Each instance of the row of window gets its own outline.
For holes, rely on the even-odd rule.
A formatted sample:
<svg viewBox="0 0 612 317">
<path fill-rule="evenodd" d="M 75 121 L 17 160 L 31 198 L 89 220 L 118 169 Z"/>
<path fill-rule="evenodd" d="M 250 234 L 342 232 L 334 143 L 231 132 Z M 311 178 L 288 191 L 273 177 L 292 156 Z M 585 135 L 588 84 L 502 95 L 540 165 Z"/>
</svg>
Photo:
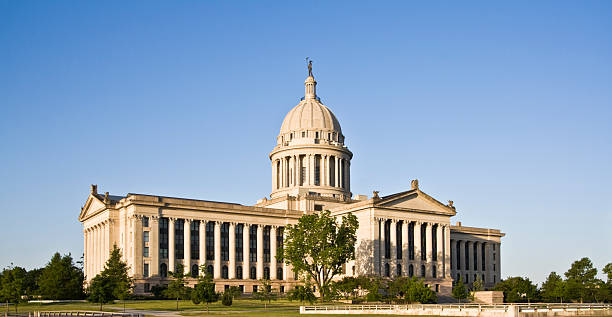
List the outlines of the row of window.
<svg viewBox="0 0 612 317">
<path fill-rule="evenodd" d="M 455 255 L 452 247 L 451 250 L 451 269 L 462 270 L 478 270 L 478 251 L 480 246 L 481 264 L 481 270 L 486 272 L 486 247 L 487 243 L 471 242 L 465 242 L 464 255 L 464 261 L 461 261 L 461 253 L 457 251 Z M 496 271 L 496 267 L 495 263 L 496 257 L 495 248 L 496 244 L 494 242 L 492 245 L 493 253 L 492 252 L 493 267 L 493 271 Z M 455 241 L 456 250 L 460 250 L 460 246 L 463 241 Z"/>
<path fill-rule="evenodd" d="M 325 140 L 331 141 L 335 141 L 339 142 L 341 141 L 339 135 L 335 133 L 323 133 L 318 131 L 314 131 L 314 138 L 316 139 L 320 139 L 320 136 L 324 137 L 326 136 Z M 312 131 L 302 131 L 300 134 L 296 133 L 289 133 L 288 138 L 289 141 L 293 140 L 293 138 L 298 136 L 299 134 L 303 138 L 309 137 L 311 135 Z M 285 136 L 281 136 L 281 143 L 284 144 L 285 142 Z"/>
<path fill-rule="evenodd" d="M 307 159 L 306 155 L 300 155 L 298 158 L 298 181 L 294 180 L 293 167 L 286 167 L 284 171 L 281 170 L 283 165 L 281 160 L 276 161 L 276 189 L 280 189 L 282 187 L 288 187 L 296 183 L 300 186 L 304 185 L 307 179 Z M 348 169 L 344 159 L 340 159 L 340 163 L 338 167 L 336 165 L 336 156 L 330 156 L 328 169 L 329 175 L 332 175 L 329 186 L 334 187 L 336 186 L 336 168 L 340 168 L 340 174 L 345 176 Z M 322 156 L 318 154 L 314 156 L 314 185 L 318 186 L 322 185 L 321 176 Z M 337 185 L 342 188 L 346 187 L 345 177 L 340 177 Z M 284 158 L 286 162 L 285 166 L 288 166 L 289 158 Z M 283 172 L 285 173 L 285 177 L 283 179 Z"/>
<path fill-rule="evenodd" d="M 151 284 L 149 283 L 144 283 L 144 291 L 147 293 L 151 292 Z M 280 285 L 279 288 L 279 293 L 284 295 L 285 289 L 284 285 Z M 238 286 L 239 288 L 241 293 L 245 293 L 245 289 L 244 285 L 240 285 Z M 258 291 L 258 285 L 253 285 L 252 288 L 252 292 L 255 293 Z M 230 285 L 224 285 L 224 290 L 228 290 L 230 287 Z M 313 293 L 315 290 L 313 286 L 313 288 Z"/>
<path fill-rule="evenodd" d="M 391 266 L 389 263 L 385 263 L 384 268 L 384 276 L 386 277 L 390 277 L 391 273 Z M 412 277 L 415 276 L 414 271 L 414 266 L 415 265 L 411 264 L 408 267 L 408 277 Z M 431 268 L 432 278 L 437 278 L 437 269 L 436 265 L 432 265 Z M 396 275 L 398 276 L 402 276 L 402 266 L 401 264 L 397 264 L 396 269 Z M 426 275 L 426 267 L 425 265 L 421 265 L 420 276 L 424 278 Z"/>
<path fill-rule="evenodd" d="M 248 273 L 248 276 L 244 275 L 242 266 L 238 265 L 236 268 L 236 279 L 256 279 L 256 266 L 251 266 Z M 159 270 L 159 275 L 162 277 L 168 277 L 168 267 L 166 263 L 161 263 Z M 198 277 L 200 268 L 197 264 L 191 265 L 190 276 L 194 278 Z M 221 268 L 221 278 L 225 279 L 229 279 L 229 271 L 227 265 L 223 265 Z M 263 279 L 272 279 L 271 273 L 269 267 L 264 267 L 263 272 Z M 283 280 L 283 268 L 279 266 L 276 270 L 276 275 L 275 279 Z M 143 270 L 143 277 L 149 277 L 149 264 L 145 262 Z M 206 273 L 213 276 L 214 272 L 214 268 L 213 265 L 208 265 L 206 268 Z"/>
<path fill-rule="evenodd" d="M 159 225 L 159 257 L 166 260 L 169 256 L 168 251 L 169 235 L 169 218 L 160 218 Z M 205 260 L 215 260 L 215 222 L 207 222 L 205 228 Z M 175 243 L 175 259 L 184 259 L 184 219 L 177 219 L 175 222 L 175 235 L 174 239 Z M 191 235 L 190 244 L 191 250 L 190 259 L 200 259 L 200 244 L 199 235 L 200 221 L 194 219 L 190 226 Z M 223 222 L 220 227 L 221 261 L 229 261 L 229 222 Z M 244 243 L 243 238 L 244 224 L 237 224 L 235 227 L 235 260 L 239 262 L 243 261 L 244 257 Z M 252 262 L 257 262 L 257 235 L 258 225 L 250 225 L 249 230 L 249 260 Z M 271 226 L 263 226 L 263 248 L 264 262 L 271 262 Z M 276 231 L 276 249 L 282 248 L 283 242 L 283 234 L 284 228 L 280 227 Z M 148 257 L 149 253 L 147 245 L 149 232 L 143 231 L 143 238 L 145 244 L 143 256 Z M 279 257 L 276 261 L 280 263 L 281 261 Z"/>
<path fill-rule="evenodd" d="M 467 283 L 471 283 L 475 282 L 478 278 L 478 274 L 473 274 L 473 278 L 474 279 L 470 280 L 470 275 L 466 273 L 463 282 L 467 284 Z M 453 284 L 456 284 L 459 280 L 462 277 L 460 273 L 456 273 L 456 278 L 453 282 Z M 485 275 L 486 274 L 482 274 L 481 276 L 481 280 L 484 284 L 486 282 Z M 493 282 L 495 285 L 496 281 L 496 277 L 497 276 L 493 275 Z"/>
<path fill-rule="evenodd" d="M 397 221 L 396 229 L 394 233 L 391 232 L 391 220 L 388 220 L 382 223 L 382 233 L 384 237 L 384 256 L 387 260 L 391 258 L 391 234 L 395 234 L 396 246 L 396 259 L 402 259 L 404 255 L 403 252 L 403 221 Z M 408 226 L 408 260 L 415 260 L 415 231 L 415 224 L 411 221 Z M 427 253 L 426 244 L 427 239 L 426 234 L 426 224 L 422 224 L 419 229 L 417 226 L 416 230 L 420 230 L 420 254 L 416 255 L 425 262 Z M 431 231 L 432 257 L 432 261 L 437 261 L 437 230 L 444 230 L 439 225 L 434 224 Z"/>
</svg>

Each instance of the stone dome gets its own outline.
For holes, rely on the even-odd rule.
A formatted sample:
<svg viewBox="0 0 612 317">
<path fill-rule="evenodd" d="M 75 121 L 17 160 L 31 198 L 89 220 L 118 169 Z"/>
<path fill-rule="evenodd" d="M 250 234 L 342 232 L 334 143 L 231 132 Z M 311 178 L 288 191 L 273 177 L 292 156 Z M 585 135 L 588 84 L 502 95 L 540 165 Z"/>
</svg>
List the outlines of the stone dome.
<svg viewBox="0 0 612 317">
<path fill-rule="evenodd" d="M 297 131 L 310 130 L 332 131 L 341 134 L 341 128 L 339 122 L 331 110 L 317 100 L 315 99 L 304 99 L 288 113 L 284 119 L 280 130 L 280 134 L 284 134 Z"/>
<path fill-rule="evenodd" d="M 301 131 L 318 131 L 327 133 L 330 132 L 337 136 L 339 141 L 343 139 L 339 122 L 331 110 L 321 103 L 320 99 L 316 95 L 316 85 L 317 83 L 311 74 L 305 81 L 305 95 L 297 106 L 290 110 L 284 119 L 280 131 L 279 136 Z"/>
</svg>

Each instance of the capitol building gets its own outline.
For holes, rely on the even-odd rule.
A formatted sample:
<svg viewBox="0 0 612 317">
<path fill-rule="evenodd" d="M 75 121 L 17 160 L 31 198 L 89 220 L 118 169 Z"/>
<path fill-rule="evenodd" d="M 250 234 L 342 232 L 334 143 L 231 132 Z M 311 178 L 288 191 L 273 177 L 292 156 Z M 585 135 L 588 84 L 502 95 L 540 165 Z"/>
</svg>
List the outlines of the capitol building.
<svg viewBox="0 0 612 317">
<path fill-rule="evenodd" d="M 237 285 L 247 294 L 256 291 L 261 279 L 270 279 L 274 289 L 284 294 L 300 281 L 290 266 L 277 259 L 277 248 L 283 244 L 285 226 L 296 223 L 302 215 L 328 210 L 336 218 L 351 212 L 358 220 L 356 259 L 343 265 L 343 276 L 367 275 L 384 277 L 413 276 L 422 278 L 429 287 L 443 295 L 450 294 L 453 282 L 461 278 L 469 284 L 480 278 L 488 289 L 501 279 L 501 239 L 505 234 L 496 229 L 468 227 L 458 223 L 451 225 L 451 218 L 458 213 L 451 200 L 445 204 L 422 191 L 417 180 L 413 180 L 406 191 L 384 196 L 374 192 L 371 196 L 351 194 L 351 161 L 353 154 L 346 145 L 339 121 L 329 108 L 322 103 L 316 92 L 317 83 L 311 72 L 305 82 L 305 95 L 283 120 L 275 145 L 269 155 L 271 166 L 271 195 L 251 206 L 217 201 L 138 194 L 115 195 L 98 192 L 97 185 L 93 185 L 79 216 L 79 221 L 83 224 L 84 250 L 84 269 L 87 282 L 101 272 L 114 244 L 118 247 L 134 281 L 136 294 L 148 294 L 153 286 L 168 283 L 170 273 L 181 267 L 192 277 L 185 279 L 193 286 L 198 275 L 208 272 L 213 276 L 218 291 Z"/>
</svg>

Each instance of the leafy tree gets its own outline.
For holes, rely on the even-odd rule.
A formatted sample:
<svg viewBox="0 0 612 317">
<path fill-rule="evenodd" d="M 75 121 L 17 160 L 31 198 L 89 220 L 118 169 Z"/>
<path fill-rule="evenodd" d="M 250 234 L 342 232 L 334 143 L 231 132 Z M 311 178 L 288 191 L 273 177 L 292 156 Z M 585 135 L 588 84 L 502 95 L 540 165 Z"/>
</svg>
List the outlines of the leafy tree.
<svg viewBox="0 0 612 317">
<path fill-rule="evenodd" d="M 457 281 L 452 290 L 452 296 L 460 302 L 468 297 L 468 292 L 463 281 L 462 277 L 460 276 L 459 280 Z"/>
<path fill-rule="evenodd" d="M 111 303 L 115 298 L 114 293 L 114 286 L 111 279 L 107 276 L 102 274 L 98 274 L 91 280 L 89 288 L 89 292 L 88 301 L 100 304 L 100 311 L 102 311 L 103 304 Z"/>
<path fill-rule="evenodd" d="M 341 280 L 333 283 L 333 289 L 342 297 L 346 299 L 350 298 L 355 299 L 357 296 L 357 292 L 360 285 L 360 279 L 355 277 L 350 276 L 346 276 Z"/>
<path fill-rule="evenodd" d="M 565 283 L 562 278 L 555 272 L 551 272 L 544 283 L 542 284 L 541 291 L 541 296 L 543 300 L 551 302 L 556 302 L 558 301 L 563 302 L 564 297 L 565 293 Z"/>
<path fill-rule="evenodd" d="M 92 281 L 89 289 L 90 295 L 87 299 L 92 302 L 100 303 L 102 310 L 102 304 L 111 302 L 115 299 L 119 299 L 123 300 L 125 311 L 125 299 L 130 295 L 133 288 L 133 281 L 129 276 L 128 272 L 129 268 L 125 262 L 121 260 L 121 253 L 119 248 L 115 244 L 106 263 L 105 262 L 104 268 Z"/>
<path fill-rule="evenodd" d="M 185 280 L 186 275 L 184 272 L 184 268 L 182 264 L 177 264 L 175 272 L 169 272 L 169 274 L 172 279 L 168 286 L 167 290 L 165 291 L 166 297 L 176 299 L 176 310 L 179 311 L 179 300 L 187 296 L 187 290 L 185 284 Z"/>
<path fill-rule="evenodd" d="M 51 259 L 43 269 L 38 280 L 38 285 L 40 294 L 43 298 L 56 300 L 65 299 L 80 299 L 84 297 L 83 286 L 84 276 L 82 270 L 75 265 L 70 254 L 62 256 L 56 252 Z"/>
<path fill-rule="evenodd" d="M 43 270 L 43 268 L 36 268 L 38 269 L 33 269 L 29 271 L 28 270 L 24 279 L 24 284 L 25 294 L 29 297 L 33 295 L 38 295 L 39 291 L 38 282 Z"/>
<path fill-rule="evenodd" d="M 334 277 L 342 272 L 342 265 L 348 261 L 355 259 L 356 231 L 358 227 L 357 218 L 351 214 L 343 216 L 341 224 L 338 224 L 335 218 L 330 216 L 330 211 L 324 211 L 319 214 L 303 215 L 296 224 L 287 226 L 287 236 L 283 248 L 279 249 L 280 255 L 286 263 L 291 265 L 298 274 L 304 272 L 314 281 L 321 295 L 321 300 L 327 297 L 330 288 L 330 284 Z"/>
<path fill-rule="evenodd" d="M 222 296 L 222 304 L 225 306 L 231 306 L 233 302 L 233 296 L 232 292 L 228 289 L 229 290 L 225 290 Z"/>
<path fill-rule="evenodd" d="M 410 303 L 418 302 L 424 304 L 437 303 L 437 296 L 435 292 L 425 285 L 422 279 L 418 279 L 415 277 L 407 278 L 403 291 L 405 300 Z"/>
<path fill-rule="evenodd" d="M 473 282 L 471 290 L 474 292 L 481 291 L 483 288 L 483 282 L 480 276 L 477 276 L 476 280 Z"/>
<path fill-rule="evenodd" d="M 268 279 L 261 279 L 260 282 L 261 284 L 257 291 L 254 295 L 254 298 L 264 302 L 264 308 L 267 309 L 267 304 L 272 302 L 270 301 L 275 300 L 276 300 L 276 295 L 273 291 L 270 280 Z"/>
<path fill-rule="evenodd" d="M 596 277 L 597 273 L 597 269 L 593 267 L 591 260 L 586 257 L 574 262 L 573 262 L 569 270 L 564 274 L 566 278 L 566 297 L 570 300 L 574 300 L 582 302 L 585 301 L 592 301 L 597 299 L 595 297 L 596 285 L 599 284 Z"/>
<path fill-rule="evenodd" d="M 608 283 L 612 282 L 612 263 L 608 263 L 603 269 L 603 273 L 607 275 L 607 281 Z"/>
<path fill-rule="evenodd" d="M 7 312 L 8 310 L 8 303 L 15 303 L 15 313 L 18 313 L 18 305 L 21 300 L 21 296 L 25 291 L 24 283 L 27 272 L 26 270 L 20 267 L 11 267 L 4 269 L 0 278 L 0 299 L 7 304 Z"/>
<path fill-rule="evenodd" d="M 288 296 L 289 301 L 299 301 L 303 303 L 307 301 L 311 304 L 316 301 L 316 297 L 313 292 L 312 286 L 308 281 L 303 285 L 296 285 L 296 287 L 289 291 Z"/>
<path fill-rule="evenodd" d="M 499 291 L 503 291 L 504 295 L 504 302 L 529 302 L 532 300 L 537 300 L 539 297 L 537 286 L 532 283 L 528 278 L 516 277 L 510 277 L 506 279 L 501 281 L 495 286 L 494 290 Z"/>
<path fill-rule="evenodd" d="M 191 294 L 191 299 L 194 304 L 206 303 L 207 308 L 207 312 L 209 309 L 209 303 L 216 302 L 219 298 L 219 294 L 215 290 L 215 285 L 212 278 L 209 273 L 198 278 L 198 282 L 195 286 Z M 206 272 L 205 268 L 206 267 L 202 266 L 202 272 Z"/>
</svg>

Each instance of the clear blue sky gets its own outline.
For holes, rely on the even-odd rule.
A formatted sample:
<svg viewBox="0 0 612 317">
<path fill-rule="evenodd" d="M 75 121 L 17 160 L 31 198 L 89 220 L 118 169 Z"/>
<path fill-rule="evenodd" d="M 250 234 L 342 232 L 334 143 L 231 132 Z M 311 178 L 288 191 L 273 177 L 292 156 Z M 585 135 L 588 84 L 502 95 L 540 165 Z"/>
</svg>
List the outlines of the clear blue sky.
<svg viewBox="0 0 612 317">
<path fill-rule="evenodd" d="M 271 192 L 269 157 L 284 115 L 300 100 L 306 74 L 305 57 L 312 57 L 319 95 L 340 120 L 348 147 L 353 151 L 352 184 L 353 194 L 389 194 L 408 189 L 411 179 L 418 178 L 423 190 L 442 201 L 454 200 L 459 214 L 453 219 L 466 225 L 498 228 L 506 232 L 502 248 L 502 276 L 522 275 L 541 282 L 550 271 L 565 272 L 572 261 L 587 256 L 601 269 L 612 257 L 612 2 L 608 1 L 417 2 L 360 2 L 293 1 L 287 2 L 129 1 L 0 1 L 0 267 L 12 263 L 30 268 L 44 265 L 55 251 L 82 255 L 82 228 L 77 218 L 92 183 L 113 194 L 146 193 L 252 204 Z"/>
</svg>

